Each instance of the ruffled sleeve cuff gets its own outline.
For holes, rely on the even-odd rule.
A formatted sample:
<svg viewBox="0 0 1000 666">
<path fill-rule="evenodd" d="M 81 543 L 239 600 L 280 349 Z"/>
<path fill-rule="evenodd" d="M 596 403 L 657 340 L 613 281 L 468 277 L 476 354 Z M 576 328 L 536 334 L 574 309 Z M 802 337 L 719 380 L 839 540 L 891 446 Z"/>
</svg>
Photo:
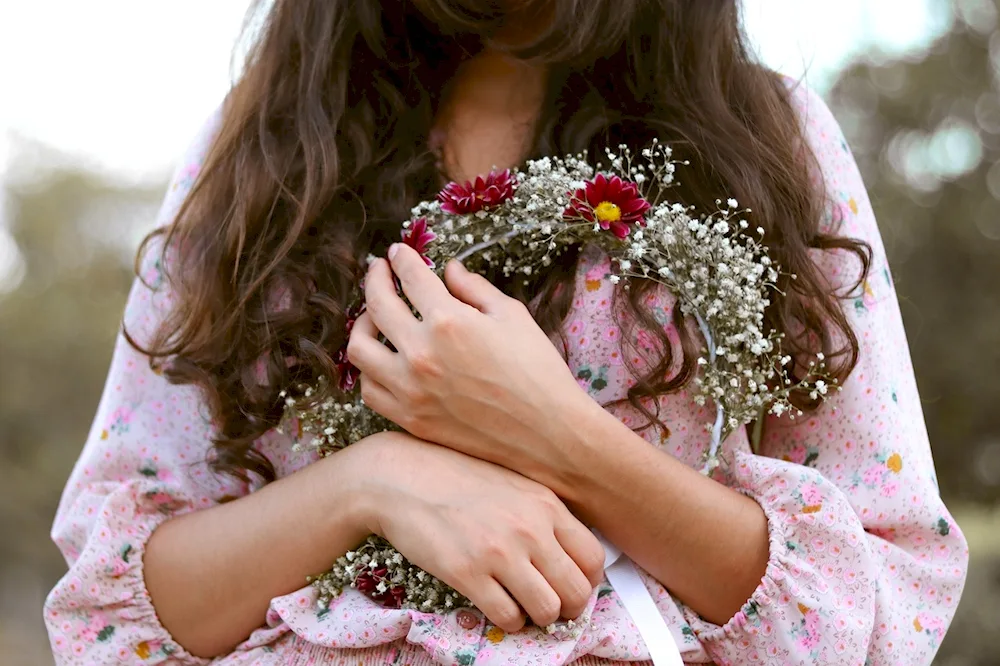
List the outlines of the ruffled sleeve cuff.
<svg viewBox="0 0 1000 666">
<path fill-rule="evenodd" d="M 786 577 L 785 568 L 788 552 L 788 545 L 783 517 L 775 503 L 770 502 L 748 489 L 742 487 L 739 491 L 757 501 L 762 508 L 768 521 L 769 555 L 765 573 L 760 583 L 742 608 L 722 626 L 706 621 L 687 606 L 682 607 L 685 618 L 705 648 L 713 658 L 719 659 L 713 648 L 714 643 L 743 641 L 748 634 L 755 635 L 774 626 L 768 617 L 774 607 L 786 603 L 788 595 L 782 588 Z"/>
<path fill-rule="evenodd" d="M 176 506 L 178 499 L 166 493 L 143 489 L 141 484 L 133 484 L 110 494 L 99 510 L 101 514 L 76 562 L 48 596 L 45 606 L 45 617 L 56 663 L 62 665 L 117 663 L 169 664 L 180 666 L 204 666 L 210 661 L 190 654 L 173 638 L 159 620 L 145 583 L 143 561 L 146 545 L 153 532 L 172 515 L 167 509 Z"/>
<path fill-rule="evenodd" d="M 879 572 L 871 554 L 862 523 L 844 494 L 815 469 L 738 451 L 732 469 L 731 485 L 760 504 L 768 521 L 769 559 L 763 578 L 743 607 L 722 627 L 706 621 L 688 608 L 684 609 L 685 617 L 710 657 L 721 666 L 781 659 L 788 663 L 831 663 L 834 654 L 849 660 L 865 652 L 873 627 Z"/>
</svg>

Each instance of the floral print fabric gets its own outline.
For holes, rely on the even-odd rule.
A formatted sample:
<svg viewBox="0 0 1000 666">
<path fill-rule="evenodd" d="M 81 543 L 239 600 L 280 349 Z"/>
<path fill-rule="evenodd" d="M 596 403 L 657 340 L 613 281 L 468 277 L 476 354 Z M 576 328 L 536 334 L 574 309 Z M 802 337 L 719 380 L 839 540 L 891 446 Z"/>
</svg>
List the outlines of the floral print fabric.
<svg viewBox="0 0 1000 666">
<path fill-rule="evenodd" d="M 758 501 L 769 519 L 770 561 L 761 584 L 744 606 L 724 627 L 706 623 L 648 575 L 645 580 L 688 663 L 902 665 L 930 664 L 957 606 L 969 558 L 964 538 L 939 498 L 931 455 L 897 301 L 878 230 L 857 168 L 837 125 L 822 100 L 802 87 L 791 90 L 834 208 L 829 217 L 840 233 L 867 241 L 875 251 L 871 275 L 844 305 L 861 344 L 860 364 L 839 393 L 815 413 L 797 420 L 768 418 L 759 452 L 752 452 L 746 432 L 736 432 L 723 446 L 731 465 L 714 478 Z M 159 623 L 143 582 L 142 555 L 149 534 L 171 516 L 212 506 L 221 498 L 256 491 L 212 475 L 204 463 L 212 432 L 196 389 L 171 385 L 120 336 L 95 423 L 62 498 L 52 534 L 71 567 L 46 600 L 45 618 L 58 665 L 127 663 L 189 665 L 209 663 L 187 653 Z M 581 633 L 548 635 L 534 628 L 509 635 L 468 610 L 443 616 L 383 608 L 350 590 L 321 610 L 310 587 L 274 600 L 260 630 L 215 664 L 385 664 L 506 665 L 607 664 L 648 661 L 645 645 L 613 590 L 604 583 L 593 592 Z M 642 354 L 631 351 L 655 344 L 655 337 L 641 331 L 625 346 L 615 317 L 607 257 L 590 248 L 583 253 L 577 273 L 575 301 L 564 328 L 568 362 L 582 388 L 603 404 L 623 398 L 632 380 L 627 363 L 642 367 Z M 698 407 L 685 391 L 660 398 L 660 414 L 670 432 L 643 431 L 652 445 L 696 467 L 708 443 L 709 407 Z M 170 308 L 171 296 L 152 258 L 133 288 L 126 308 L 125 325 L 142 341 Z M 168 224 L 190 187 L 219 121 L 211 120 L 175 178 L 158 222 Z M 257 444 L 284 477 L 314 460 L 306 453 L 294 453 L 287 438 L 272 431 Z M 858 272 L 855 258 L 833 251 L 814 256 L 833 282 L 849 286 Z M 648 303 L 673 340 L 670 293 L 653 292 Z M 627 425 L 643 423 L 639 414 L 626 405 L 613 410 Z"/>
</svg>

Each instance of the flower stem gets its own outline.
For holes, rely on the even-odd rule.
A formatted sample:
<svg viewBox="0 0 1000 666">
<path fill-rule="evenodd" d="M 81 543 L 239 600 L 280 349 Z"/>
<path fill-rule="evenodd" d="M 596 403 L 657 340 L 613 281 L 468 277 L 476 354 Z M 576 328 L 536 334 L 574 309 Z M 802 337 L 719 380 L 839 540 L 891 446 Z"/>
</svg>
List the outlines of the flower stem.
<svg viewBox="0 0 1000 666">
<path fill-rule="evenodd" d="M 724 409 L 720 399 L 715 399 L 716 409 L 716 418 L 712 430 L 712 437 L 707 459 L 702 472 L 708 475 L 718 464 L 718 453 L 721 446 L 722 430 L 724 419 Z M 693 313 L 708 347 L 709 364 L 714 365 L 716 361 L 716 347 L 709 327 L 704 318 L 698 310 L 694 310 Z"/>
<path fill-rule="evenodd" d="M 483 241 L 474 245 L 470 246 L 455 256 L 454 258 L 460 262 L 464 262 L 469 257 L 475 254 L 491 247 L 510 240 L 520 234 L 523 231 L 518 229 L 507 232 L 503 236 L 487 241 Z"/>
</svg>

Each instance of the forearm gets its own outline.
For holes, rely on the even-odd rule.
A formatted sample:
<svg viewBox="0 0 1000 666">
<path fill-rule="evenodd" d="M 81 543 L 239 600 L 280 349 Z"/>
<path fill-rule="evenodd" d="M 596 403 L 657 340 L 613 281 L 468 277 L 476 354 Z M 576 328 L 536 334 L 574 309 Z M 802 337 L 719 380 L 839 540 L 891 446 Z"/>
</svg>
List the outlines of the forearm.
<svg viewBox="0 0 1000 666">
<path fill-rule="evenodd" d="M 768 559 L 768 524 L 762 509 L 754 500 L 708 478 L 652 446 L 595 404 L 567 412 L 567 436 L 559 448 L 572 454 L 560 456 L 559 469 L 552 469 L 548 478 L 537 479 L 557 492 L 585 522 L 598 529 L 700 616 L 719 625 L 729 620 L 751 596 L 763 577 Z"/>
<path fill-rule="evenodd" d="M 353 464 L 359 452 L 349 449 L 321 461 L 238 500 L 178 517 L 163 524 L 150 538 L 144 558 L 145 581 L 160 621 L 180 644 L 194 655 L 210 657 L 227 653 L 262 625 L 271 599 L 301 588 L 307 576 L 327 569 L 336 557 L 357 544 L 367 533 Z"/>
</svg>

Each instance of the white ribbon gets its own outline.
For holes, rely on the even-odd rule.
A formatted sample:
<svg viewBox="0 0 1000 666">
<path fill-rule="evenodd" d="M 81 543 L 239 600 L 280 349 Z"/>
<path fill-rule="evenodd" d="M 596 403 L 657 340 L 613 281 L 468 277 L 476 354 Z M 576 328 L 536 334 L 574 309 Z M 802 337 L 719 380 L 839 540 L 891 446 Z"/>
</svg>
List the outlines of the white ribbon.
<svg viewBox="0 0 1000 666">
<path fill-rule="evenodd" d="M 637 628 L 647 648 L 654 666 L 684 666 L 682 658 L 671 631 L 633 562 L 595 529 L 595 533 L 605 550 L 605 574 Z"/>
</svg>

